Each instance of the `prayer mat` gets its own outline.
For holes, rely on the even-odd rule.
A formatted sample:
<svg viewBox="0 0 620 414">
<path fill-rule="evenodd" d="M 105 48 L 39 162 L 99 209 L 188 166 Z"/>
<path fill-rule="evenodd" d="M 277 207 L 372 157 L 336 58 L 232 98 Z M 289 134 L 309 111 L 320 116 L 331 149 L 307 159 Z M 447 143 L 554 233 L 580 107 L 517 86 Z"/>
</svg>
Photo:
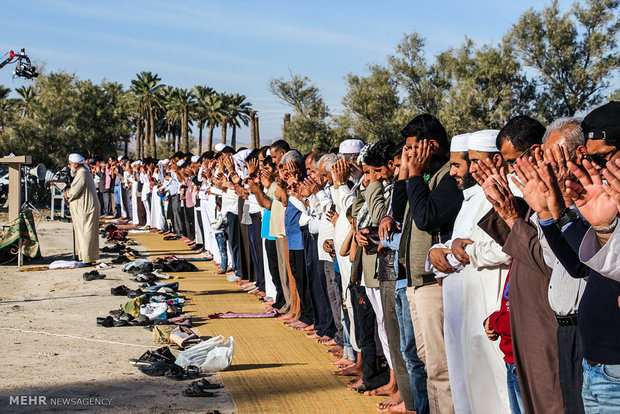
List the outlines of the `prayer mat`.
<svg viewBox="0 0 620 414">
<path fill-rule="evenodd" d="M 249 313 L 251 312 L 239 313 L 229 311 L 225 313 L 215 313 L 207 316 L 211 319 L 231 319 L 254 318 L 274 318 L 278 313 L 274 310 L 270 311 L 261 313 Z"/>
<path fill-rule="evenodd" d="M 244 413 L 377 413 L 377 402 L 383 401 L 388 397 L 369 397 L 346 389 L 350 377 L 340 377 L 333 375 L 332 359 L 326 352 L 329 348 L 305 337 L 305 331 L 294 331 L 273 318 L 243 319 L 232 321 L 224 319 L 207 320 L 206 316 L 222 309 L 234 309 L 239 312 L 260 312 L 265 310 L 255 297 L 244 293 L 233 283 L 226 281 L 226 275 L 215 275 L 216 267 L 212 262 L 196 262 L 199 271 L 186 273 L 172 274 L 179 278 L 179 286 L 190 301 L 183 310 L 192 315 L 193 324 L 203 337 L 222 335 L 226 337 L 233 336 L 235 343 L 235 354 L 231 367 L 219 373 L 227 390 L 231 395 L 236 406 L 236 412 Z M 192 253 L 185 243 L 178 241 L 163 241 L 162 235 L 152 233 L 129 235 L 149 251 L 144 256 L 152 259 L 172 255 L 188 255 Z"/>
<path fill-rule="evenodd" d="M 29 209 L 21 212 L 15 220 L 9 224 L 8 229 L 2 232 L 0 244 L 0 257 L 8 259 L 12 255 L 19 253 L 30 258 L 36 258 L 40 257 L 40 248 L 38 238 L 36 232 L 33 214 Z M 20 239 L 22 242 L 21 251 L 18 251 Z"/>
</svg>

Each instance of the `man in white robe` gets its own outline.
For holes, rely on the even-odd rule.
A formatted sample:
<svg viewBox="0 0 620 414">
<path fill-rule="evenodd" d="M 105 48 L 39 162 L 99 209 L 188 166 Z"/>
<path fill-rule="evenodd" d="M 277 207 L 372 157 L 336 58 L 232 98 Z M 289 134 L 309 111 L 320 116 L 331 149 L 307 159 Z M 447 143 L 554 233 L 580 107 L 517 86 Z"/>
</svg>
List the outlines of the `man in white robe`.
<svg viewBox="0 0 620 414">
<path fill-rule="evenodd" d="M 95 184 L 93 178 L 84 163 L 86 159 L 78 154 L 70 154 L 68 163 L 71 170 L 71 174 L 74 178 L 70 188 L 66 190 L 64 195 L 69 204 L 73 224 L 75 232 L 76 243 L 78 250 L 78 257 L 85 264 L 90 264 L 99 259 L 99 227 L 100 207 Z"/>
</svg>

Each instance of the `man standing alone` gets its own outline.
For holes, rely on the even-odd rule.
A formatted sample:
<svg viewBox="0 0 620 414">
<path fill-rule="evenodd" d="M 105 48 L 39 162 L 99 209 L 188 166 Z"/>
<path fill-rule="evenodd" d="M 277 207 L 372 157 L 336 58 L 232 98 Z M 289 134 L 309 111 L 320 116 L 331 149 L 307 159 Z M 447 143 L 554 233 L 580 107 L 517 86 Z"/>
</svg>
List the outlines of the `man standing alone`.
<svg viewBox="0 0 620 414">
<path fill-rule="evenodd" d="M 87 265 L 99 259 L 99 245 L 98 232 L 100 209 L 99 202 L 97 196 L 95 184 L 92 176 L 84 164 L 85 159 L 80 154 L 70 154 L 68 164 L 71 170 L 73 181 L 70 188 L 65 191 L 65 197 L 69 203 L 70 210 L 75 233 L 80 260 Z"/>
</svg>

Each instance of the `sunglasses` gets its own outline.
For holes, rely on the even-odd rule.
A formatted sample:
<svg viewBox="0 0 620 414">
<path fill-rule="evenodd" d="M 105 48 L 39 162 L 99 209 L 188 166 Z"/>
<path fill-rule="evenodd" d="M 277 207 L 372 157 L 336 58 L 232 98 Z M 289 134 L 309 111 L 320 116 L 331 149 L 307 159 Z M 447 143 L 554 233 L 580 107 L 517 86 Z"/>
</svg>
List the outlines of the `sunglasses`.
<svg viewBox="0 0 620 414">
<path fill-rule="evenodd" d="M 592 162 L 593 162 L 600 166 L 604 168 L 607 162 L 618 152 L 618 148 L 614 148 L 606 153 L 600 154 L 585 154 L 585 158 Z"/>
</svg>

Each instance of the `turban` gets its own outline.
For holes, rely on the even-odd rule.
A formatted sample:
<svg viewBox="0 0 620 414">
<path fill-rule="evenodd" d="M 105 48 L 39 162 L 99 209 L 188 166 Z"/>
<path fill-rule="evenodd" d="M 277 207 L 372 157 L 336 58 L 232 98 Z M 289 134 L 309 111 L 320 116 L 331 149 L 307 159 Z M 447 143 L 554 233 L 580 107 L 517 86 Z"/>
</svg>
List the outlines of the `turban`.
<svg viewBox="0 0 620 414">
<path fill-rule="evenodd" d="M 191 157 L 191 161 L 192 163 L 196 163 L 200 160 L 200 156 L 196 155 L 195 155 Z"/>
<path fill-rule="evenodd" d="M 482 130 L 469 134 L 468 141 L 468 149 L 476 151 L 492 153 L 494 152 L 498 152 L 496 145 L 496 139 L 499 132 L 498 130 Z"/>
<path fill-rule="evenodd" d="M 69 155 L 68 159 L 70 162 L 82 164 L 85 162 L 85 158 L 82 156 L 76 153 L 73 153 Z"/>
<path fill-rule="evenodd" d="M 463 134 L 457 135 L 452 138 L 450 148 L 450 152 L 467 152 L 468 150 L 468 139 L 471 134 L 467 133 Z"/>
<path fill-rule="evenodd" d="M 221 152 L 226 146 L 225 144 L 221 143 L 217 143 L 214 148 L 215 150 L 216 151 Z"/>
<path fill-rule="evenodd" d="M 168 160 L 170 159 L 163 159 L 165 160 L 161 161 L 162 165 L 168 165 L 170 161 Z"/>
<path fill-rule="evenodd" d="M 358 139 L 347 139 L 340 143 L 339 148 L 339 154 L 359 154 L 361 150 L 364 146 L 364 142 Z"/>
</svg>

